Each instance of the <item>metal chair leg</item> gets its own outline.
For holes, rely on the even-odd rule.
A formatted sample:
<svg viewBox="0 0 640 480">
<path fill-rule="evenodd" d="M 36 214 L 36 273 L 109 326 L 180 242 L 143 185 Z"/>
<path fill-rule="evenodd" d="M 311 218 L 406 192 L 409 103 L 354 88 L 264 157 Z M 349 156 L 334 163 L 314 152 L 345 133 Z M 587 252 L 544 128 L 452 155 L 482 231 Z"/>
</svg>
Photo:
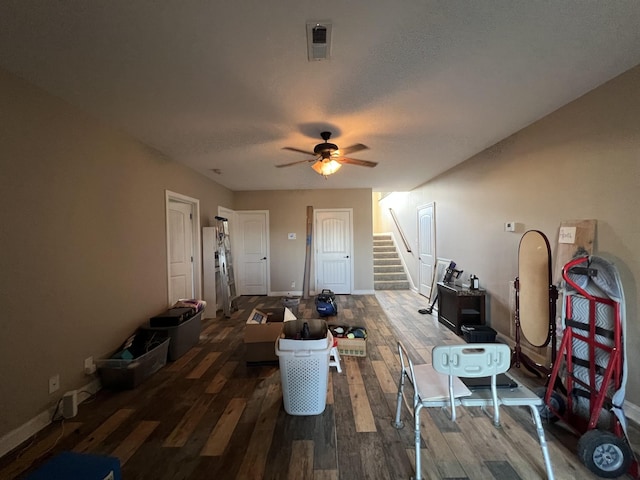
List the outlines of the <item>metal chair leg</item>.
<svg viewBox="0 0 640 480">
<path fill-rule="evenodd" d="M 417 404 L 414 409 L 414 426 L 415 448 L 415 466 L 416 472 L 414 480 L 421 480 L 421 454 L 420 441 L 421 437 L 420 428 L 420 412 L 423 408 L 421 404 Z"/>
<path fill-rule="evenodd" d="M 401 376 L 398 385 L 397 401 L 395 418 L 391 425 L 397 429 L 400 429 L 404 427 L 404 424 L 401 419 L 401 414 L 403 399 L 404 377 L 404 372 L 401 372 Z"/>
<path fill-rule="evenodd" d="M 548 447 L 545 436 L 537 406 L 530 405 L 530 409 L 533 417 L 543 455 L 546 470 L 547 474 L 548 480 L 554 480 L 554 476 L 552 468 L 551 463 Z"/>
</svg>

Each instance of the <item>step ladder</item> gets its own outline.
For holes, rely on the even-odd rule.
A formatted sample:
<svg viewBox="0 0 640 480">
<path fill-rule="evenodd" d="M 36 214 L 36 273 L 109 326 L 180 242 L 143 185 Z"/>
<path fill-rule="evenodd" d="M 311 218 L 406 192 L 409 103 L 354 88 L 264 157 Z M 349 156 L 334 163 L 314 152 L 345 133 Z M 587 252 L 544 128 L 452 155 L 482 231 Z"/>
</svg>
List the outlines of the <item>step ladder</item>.
<svg viewBox="0 0 640 480">
<path fill-rule="evenodd" d="M 223 313 L 225 317 L 230 317 L 232 312 L 238 310 L 236 289 L 235 284 L 235 278 L 232 259 L 231 250 L 229 227 L 227 218 L 216 216 L 216 234 L 218 253 L 218 259 L 221 284 L 221 293 L 223 309 Z"/>
</svg>

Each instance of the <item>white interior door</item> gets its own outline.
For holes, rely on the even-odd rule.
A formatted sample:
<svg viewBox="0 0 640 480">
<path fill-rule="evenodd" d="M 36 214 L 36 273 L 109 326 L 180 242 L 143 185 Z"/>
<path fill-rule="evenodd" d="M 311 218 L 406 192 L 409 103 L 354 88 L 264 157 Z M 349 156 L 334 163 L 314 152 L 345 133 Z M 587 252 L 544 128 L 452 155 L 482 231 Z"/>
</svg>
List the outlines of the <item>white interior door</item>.
<svg viewBox="0 0 640 480">
<path fill-rule="evenodd" d="M 168 213 L 168 242 L 169 286 L 169 305 L 174 304 L 179 298 L 194 298 L 193 242 L 192 235 L 193 230 L 192 205 L 185 203 L 169 200 Z"/>
<path fill-rule="evenodd" d="M 218 301 L 219 277 L 219 268 L 217 265 L 217 236 L 215 227 L 204 227 L 202 230 L 202 235 L 203 283 L 203 298 L 207 304 L 204 314 L 204 318 L 215 318 L 216 316 Z"/>
<path fill-rule="evenodd" d="M 314 210 L 314 232 L 316 259 L 315 265 L 316 279 L 316 290 L 329 289 L 338 294 L 351 294 L 352 288 L 353 264 L 352 209 L 338 209 L 334 210 Z"/>
<path fill-rule="evenodd" d="M 433 286 L 434 270 L 436 261 L 435 244 L 435 226 L 434 215 L 435 205 L 431 203 L 418 208 L 418 239 L 419 261 L 419 293 L 424 296 L 430 298 Z"/>
<path fill-rule="evenodd" d="M 269 268 L 268 249 L 268 211 L 237 211 L 236 216 L 238 239 L 234 243 L 238 249 L 235 259 L 236 280 L 238 284 L 238 294 L 243 295 L 266 295 L 268 291 L 268 272 Z"/>
<path fill-rule="evenodd" d="M 173 305 L 178 298 L 201 298 L 202 292 L 201 274 L 202 270 L 201 259 L 201 241 L 199 200 L 177 193 L 165 190 L 166 237 L 167 249 L 167 284 L 168 306 Z"/>
</svg>

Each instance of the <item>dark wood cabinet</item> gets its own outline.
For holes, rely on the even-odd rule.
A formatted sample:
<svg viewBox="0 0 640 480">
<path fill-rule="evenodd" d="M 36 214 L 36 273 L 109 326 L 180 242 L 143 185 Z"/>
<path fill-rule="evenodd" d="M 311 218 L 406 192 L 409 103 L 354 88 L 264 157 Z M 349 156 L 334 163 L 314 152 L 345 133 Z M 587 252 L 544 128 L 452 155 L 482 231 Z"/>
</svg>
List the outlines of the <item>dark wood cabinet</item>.
<svg viewBox="0 0 640 480">
<path fill-rule="evenodd" d="M 460 336 L 461 334 L 461 325 L 485 325 L 485 290 L 482 289 L 474 290 L 440 282 L 437 284 L 438 292 L 438 321 Z"/>
</svg>

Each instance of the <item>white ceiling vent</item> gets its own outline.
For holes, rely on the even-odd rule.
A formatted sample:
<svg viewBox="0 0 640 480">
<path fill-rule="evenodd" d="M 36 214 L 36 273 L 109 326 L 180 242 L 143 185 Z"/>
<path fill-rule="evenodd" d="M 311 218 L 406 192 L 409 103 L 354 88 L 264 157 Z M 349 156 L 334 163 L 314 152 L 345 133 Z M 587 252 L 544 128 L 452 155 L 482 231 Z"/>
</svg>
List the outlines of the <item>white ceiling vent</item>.
<svg viewBox="0 0 640 480">
<path fill-rule="evenodd" d="M 307 32 L 308 54 L 308 61 L 326 60 L 330 58 L 331 32 L 332 26 L 330 22 L 326 21 L 320 22 L 306 22 Z"/>
</svg>

